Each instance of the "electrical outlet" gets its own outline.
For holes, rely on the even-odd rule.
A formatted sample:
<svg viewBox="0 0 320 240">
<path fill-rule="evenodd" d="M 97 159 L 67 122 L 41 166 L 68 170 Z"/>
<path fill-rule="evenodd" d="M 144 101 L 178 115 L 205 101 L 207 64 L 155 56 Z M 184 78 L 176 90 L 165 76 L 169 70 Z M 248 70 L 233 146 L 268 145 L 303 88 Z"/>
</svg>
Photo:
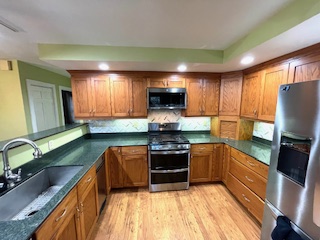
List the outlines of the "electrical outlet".
<svg viewBox="0 0 320 240">
<path fill-rule="evenodd" d="M 48 143 L 48 149 L 51 150 L 54 148 L 54 141 L 52 140 L 51 139 Z"/>
</svg>

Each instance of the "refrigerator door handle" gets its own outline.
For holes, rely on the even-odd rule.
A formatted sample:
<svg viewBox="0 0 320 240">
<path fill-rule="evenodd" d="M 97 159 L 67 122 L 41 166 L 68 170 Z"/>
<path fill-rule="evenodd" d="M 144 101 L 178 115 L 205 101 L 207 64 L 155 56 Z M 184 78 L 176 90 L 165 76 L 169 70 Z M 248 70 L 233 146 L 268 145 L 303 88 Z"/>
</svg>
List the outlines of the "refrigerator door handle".
<svg viewBox="0 0 320 240">
<path fill-rule="evenodd" d="M 271 212 L 271 214 L 275 220 L 276 220 L 278 216 L 283 215 L 282 213 L 281 215 L 281 212 L 277 210 L 274 206 L 271 205 L 267 199 L 265 202 L 265 203 L 267 207 L 268 207 Z"/>
</svg>

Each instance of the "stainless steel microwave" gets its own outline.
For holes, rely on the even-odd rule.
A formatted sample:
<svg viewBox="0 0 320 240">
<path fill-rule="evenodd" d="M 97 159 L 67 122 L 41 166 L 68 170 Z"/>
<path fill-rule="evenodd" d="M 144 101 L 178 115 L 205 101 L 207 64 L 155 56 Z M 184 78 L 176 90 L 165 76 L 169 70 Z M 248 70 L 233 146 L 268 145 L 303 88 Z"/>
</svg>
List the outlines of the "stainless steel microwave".
<svg viewBox="0 0 320 240">
<path fill-rule="evenodd" d="M 187 105 L 187 93 L 185 88 L 147 88 L 147 108 L 150 109 L 186 109 Z"/>
</svg>

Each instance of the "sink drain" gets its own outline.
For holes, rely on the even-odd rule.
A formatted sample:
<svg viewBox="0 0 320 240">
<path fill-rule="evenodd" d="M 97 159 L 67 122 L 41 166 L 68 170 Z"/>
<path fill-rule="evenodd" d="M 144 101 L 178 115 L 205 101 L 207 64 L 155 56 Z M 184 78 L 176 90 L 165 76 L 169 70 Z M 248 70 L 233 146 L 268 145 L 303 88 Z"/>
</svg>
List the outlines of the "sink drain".
<svg viewBox="0 0 320 240">
<path fill-rule="evenodd" d="M 29 217 L 33 215 L 39 211 L 37 210 L 33 210 L 35 211 L 32 211 L 27 214 L 26 213 L 26 217 Z"/>
</svg>

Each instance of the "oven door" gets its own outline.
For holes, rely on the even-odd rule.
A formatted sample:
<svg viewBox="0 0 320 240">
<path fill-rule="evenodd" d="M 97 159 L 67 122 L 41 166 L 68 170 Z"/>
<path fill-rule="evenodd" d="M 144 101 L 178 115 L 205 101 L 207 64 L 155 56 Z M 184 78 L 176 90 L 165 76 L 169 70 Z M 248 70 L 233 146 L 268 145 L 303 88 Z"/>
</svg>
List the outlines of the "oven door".
<svg viewBox="0 0 320 240">
<path fill-rule="evenodd" d="M 177 151 L 149 151 L 149 188 L 150 192 L 164 191 L 171 190 L 180 190 L 189 188 L 189 172 L 190 154 L 190 150 L 179 150 Z"/>
<path fill-rule="evenodd" d="M 175 151 L 149 151 L 149 167 L 153 170 L 172 170 L 179 169 L 188 168 L 190 161 L 190 151 L 188 150 L 179 150 Z"/>
</svg>

